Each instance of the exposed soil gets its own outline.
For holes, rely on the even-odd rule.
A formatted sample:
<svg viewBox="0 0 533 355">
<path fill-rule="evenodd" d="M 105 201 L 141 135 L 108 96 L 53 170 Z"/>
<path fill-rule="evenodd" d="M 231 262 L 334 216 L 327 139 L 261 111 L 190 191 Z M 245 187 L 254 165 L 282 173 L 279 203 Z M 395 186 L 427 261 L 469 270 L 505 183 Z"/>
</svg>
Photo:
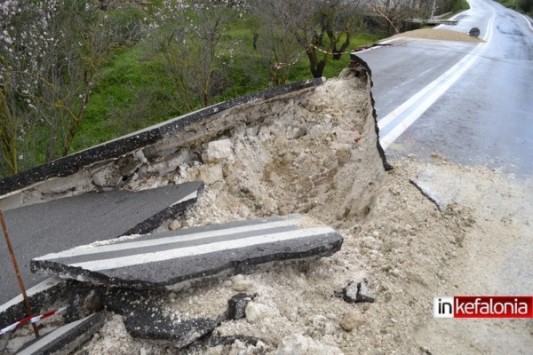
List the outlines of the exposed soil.
<svg viewBox="0 0 533 355">
<path fill-rule="evenodd" d="M 200 342 L 187 349 L 178 350 L 170 345 L 132 338 L 126 331 L 119 315 L 109 315 L 109 321 L 78 354 L 295 354 L 399 354 L 528 353 L 533 347 L 533 321 L 496 321 L 434 320 L 432 312 L 433 298 L 437 296 L 488 294 L 531 294 L 533 279 L 531 265 L 524 265 L 524 260 L 533 260 L 530 238 L 533 212 L 532 184 L 480 167 L 471 168 L 451 164 L 436 153 L 430 167 L 439 176 L 453 176 L 448 183 L 456 201 L 441 212 L 408 181 L 422 169 L 428 169 L 428 165 L 411 159 L 394 161 L 395 170 L 385 172 L 377 150 L 368 81 L 345 73 L 344 77 L 314 89 L 306 97 L 288 96 L 273 102 L 269 108 L 253 107 L 241 111 L 234 124 L 208 142 L 194 142 L 156 163 L 168 166 L 171 158 L 177 161 L 174 171 L 161 170 L 156 164 L 141 166 L 138 178 L 128 183 L 127 188 L 138 189 L 197 179 L 205 181 L 206 187 L 197 204 L 183 219 L 168 222 L 162 229 L 174 229 L 278 214 L 303 213 L 334 227 L 345 237 L 342 249 L 331 257 L 295 264 L 281 264 L 247 275 L 239 275 L 180 292 L 169 292 L 160 300 L 166 314 L 178 318 L 217 317 L 226 311 L 228 299 L 240 292 L 245 292 L 253 298 L 246 308 L 246 318 L 222 323 L 212 338 L 231 339 L 226 343 L 206 345 Z M 351 281 L 366 279 L 375 299 L 374 303 L 347 303 L 336 294 Z M 172 147 L 175 141 L 168 141 L 160 147 Z"/>
<path fill-rule="evenodd" d="M 533 321 L 449 320 L 434 320 L 432 314 L 432 297 L 466 294 L 526 294 L 531 291 L 533 278 L 527 275 L 520 285 L 506 284 L 501 275 L 510 255 L 519 247 L 525 253 L 532 251 L 524 248 L 531 221 L 531 206 L 526 204 L 529 197 L 521 182 L 511 181 L 509 177 L 483 168 L 470 168 L 453 165 L 439 158 L 433 165 L 458 177 L 458 203 L 451 204 L 442 213 L 409 182 L 424 165 L 410 160 L 394 162 L 396 167 L 381 182 L 375 199 L 366 220 L 344 219 L 339 230 L 345 238 L 342 250 L 333 256 L 304 265 L 276 266 L 267 271 L 221 280 L 219 284 L 197 288 L 181 294 L 171 293 L 166 301 L 167 311 L 189 317 L 194 315 L 217 316 L 226 310 L 227 301 L 232 295 L 243 291 L 255 296 L 245 319 L 225 323 L 216 330 L 218 336 L 252 337 L 262 340 L 254 344 L 236 341 L 229 345 L 191 348 L 189 354 L 340 354 L 423 353 L 427 354 L 492 353 L 526 354 L 533 346 Z M 241 206 L 242 202 L 208 188 L 197 207 L 187 215 L 187 224 L 219 222 L 234 218 L 233 214 L 224 212 Z M 334 295 L 351 280 L 366 277 L 377 299 L 374 303 L 349 304 Z M 84 348 L 87 353 L 96 354 L 109 339 L 126 339 L 121 327 L 107 327 Z M 174 349 L 130 339 L 127 350 L 156 354 L 173 353 Z M 525 265 L 516 265 L 518 270 L 508 272 L 532 273 Z"/>
<path fill-rule="evenodd" d="M 480 39 L 475 37 L 468 36 L 468 33 L 464 33 L 456 31 L 441 29 L 432 29 L 426 28 L 405 32 L 394 36 L 391 38 L 414 38 L 436 40 L 453 41 L 472 42 L 479 43 L 484 41 Z"/>
</svg>

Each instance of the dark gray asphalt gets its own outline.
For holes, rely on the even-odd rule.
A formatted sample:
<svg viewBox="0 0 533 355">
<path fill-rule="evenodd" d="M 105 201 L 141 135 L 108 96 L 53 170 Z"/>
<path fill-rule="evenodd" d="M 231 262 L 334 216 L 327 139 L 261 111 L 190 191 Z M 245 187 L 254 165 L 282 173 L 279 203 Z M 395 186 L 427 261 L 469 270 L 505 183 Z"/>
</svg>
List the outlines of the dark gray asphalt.
<svg viewBox="0 0 533 355">
<path fill-rule="evenodd" d="M 42 256 L 32 260 L 32 269 L 47 271 L 63 276 L 77 279 L 81 278 L 107 284 L 148 289 L 158 286 L 172 285 L 180 282 L 203 278 L 224 272 L 226 274 L 245 273 L 257 265 L 274 261 L 298 259 L 314 256 L 328 256 L 339 250 L 342 244 L 342 237 L 332 229 L 301 216 L 276 217 L 195 228 L 190 228 L 177 231 L 142 236 L 133 240 L 117 240 L 105 245 L 91 245 Z"/>
<path fill-rule="evenodd" d="M 69 354 L 76 350 L 77 345 L 89 340 L 103 325 L 105 321 L 105 313 L 102 311 L 91 315 L 84 318 L 67 324 L 31 342 L 16 354 L 23 355 L 48 354 L 57 353 Z"/>
<path fill-rule="evenodd" d="M 368 63 L 372 71 L 372 77 L 374 85 L 372 91 L 376 102 L 375 106 L 378 116 L 378 121 L 415 94 L 421 89 L 444 73 L 469 52 L 475 46 L 471 43 L 442 41 L 440 42 L 416 40 L 402 40 L 394 43 L 389 47 L 385 47 L 358 54 L 362 58 Z"/>
<path fill-rule="evenodd" d="M 30 273 L 30 262 L 32 258 L 48 253 L 55 252 L 100 240 L 105 240 L 123 235 L 140 225 L 145 231 L 157 228 L 162 220 L 152 220 L 150 227 L 142 222 L 150 221 L 153 216 L 165 211 L 172 205 L 199 189 L 203 185 L 199 182 L 166 187 L 138 192 L 118 191 L 102 193 L 92 193 L 6 211 L 5 215 L 13 246 L 18 258 L 19 267 L 26 287 L 29 288 L 44 280 L 44 276 Z M 8 255 L 3 236 L 0 242 L 2 254 L 0 258 L 0 305 L 19 294 L 18 285 Z"/>
<path fill-rule="evenodd" d="M 474 0 L 472 10 L 458 16 L 459 26 L 445 26 L 449 29 L 466 31 L 476 25 L 485 34 L 493 8 L 496 14 L 492 37 L 486 45 L 486 49 L 473 67 L 426 111 L 386 152 L 393 157 L 413 153 L 422 158 L 427 158 L 435 151 L 451 160 L 463 164 L 488 166 L 523 176 L 533 176 L 533 32 L 521 15 L 491 1 Z M 393 47 L 376 50 L 361 54 L 373 70 L 375 85 L 374 93 L 379 120 L 453 65 L 472 48 L 472 44 L 412 40 L 404 47 Z"/>
<path fill-rule="evenodd" d="M 371 67 L 375 81 L 374 95 L 377 103 L 378 121 L 382 129 L 381 140 L 390 143 L 383 136 L 393 139 L 407 127 L 405 131 L 387 149 L 388 156 L 393 158 L 415 154 L 419 160 L 430 160 L 431 153 L 436 152 L 456 163 L 487 166 L 517 177 L 524 187 L 524 204 L 510 209 L 502 206 L 502 213 L 512 214 L 513 208 L 523 211 L 533 211 L 533 75 L 533 28 L 523 16 L 490 0 L 469 0 L 473 8 L 457 17 L 459 23 L 457 27 L 447 26 L 442 27 L 467 32 L 473 25 L 480 28 L 482 37 L 487 36 L 488 42 L 475 46 L 448 42 L 417 40 L 408 41 L 405 47 L 391 47 L 360 54 Z M 487 281 L 496 286 L 499 292 L 511 294 L 527 294 L 531 292 L 531 262 L 533 253 L 530 240 L 509 241 L 501 252 L 505 259 L 499 273 Z M 434 175 L 421 177 L 428 183 L 421 186 L 428 197 L 446 202 L 456 193 L 453 188 L 454 184 L 461 184 L 460 179 L 456 180 L 451 176 Z M 417 95 L 403 107 L 409 108 L 402 112 L 402 106 L 413 94 Z M 530 224 L 525 223 L 524 229 L 531 229 Z M 432 81 L 436 77 L 444 79 Z M 436 197 L 435 192 L 443 193 Z M 454 57 L 450 52 L 459 54 Z"/>
</svg>

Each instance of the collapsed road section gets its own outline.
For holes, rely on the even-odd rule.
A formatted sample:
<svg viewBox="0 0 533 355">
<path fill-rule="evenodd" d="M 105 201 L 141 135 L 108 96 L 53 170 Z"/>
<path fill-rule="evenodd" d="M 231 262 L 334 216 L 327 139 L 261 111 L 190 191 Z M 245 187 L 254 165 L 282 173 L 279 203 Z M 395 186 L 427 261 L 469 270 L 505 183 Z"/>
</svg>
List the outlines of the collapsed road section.
<svg viewBox="0 0 533 355">
<path fill-rule="evenodd" d="M 33 268 L 76 279 L 67 281 L 69 292 L 32 305 L 36 313 L 52 304 L 69 304 L 64 320 L 68 322 L 76 321 L 102 309 L 106 310 L 106 322 L 123 324 L 129 336 L 139 339 L 165 341 L 156 346 L 178 348 L 187 347 L 210 334 L 223 322 L 237 322 L 227 314 L 243 314 L 250 323 L 262 308 L 254 304 L 254 294 L 242 295 L 238 304 L 247 309 L 227 310 L 227 302 L 238 295 L 228 295 L 222 307 L 207 307 L 201 312 L 188 311 L 169 314 L 165 301 L 193 293 L 197 288 L 228 281 L 228 275 L 240 273 L 230 279 L 234 292 L 247 291 L 246 281 L 241 274 L 256 273 L 259 265 L 275 273 L 280 271 L 280 262 L 299 260 L 292 267 L 312 265 L 317 257 L 329 256 L 340 248 L 343 238 L 336 230 L 348 228 L 371 213 L 375 195 L 387 166 L 379 141 L 368 66 L 354 56 L 350 68 L 345 69 L 337 79 L 296 84 L 211 107 L 85 151 L 73 157 L 30 172 L 30 176 L 17 176 L 1 183 L 3 191 L 11 191 L 0 203 L 9 206 L 27 206 L 38 202 L 45 206 L 61 197 L 114 190 L 141 191 L 156 187 L 179 185 L 201 180 L 205 187 L 196 204 L 181 214 L 160 222 L 159 233 L 140 236 L 131 236 L 90 245 L 78 244 L 72 249 L 56 248 L 47 255 L 34 259 Z M 66 164 L 66 173 L 57 169 L 62 163 Z M 122 141 L 129 149 L 117 149 Z M 324 290 L 333 296 L 338 289 Z M 239 234 L 227 231 L 242 228 Z"/>
<path fill-rule="evenodd" d="M 15 250 L 21 257 L 22 264 L 21 273 L 28 288 L 44 280 L 41 276 L 30 273 L 30 259 L 41 255 L 45 252 L 51 252 L 92 242 L 133 234 L 147 233 L 152 231 L 164 221 L 176 217 L 195 201 L 199 191 L 203 185 L 199 181 L 135 192 L 121 190 L 102 193 L 91 193 L 23 207 L 6 211 L 6 220 L 9 225 Z M 6 271 L 11 270 L 10 260 L 7 256 L 0 258 L 0 267 L 6 272 L 0 281 L 2 292 L 0 303 L 6 302 L 17 295 L 17 283 L 14 273 Z"/>
<path fill-rule="evenodd" d="M 194 228 L 183 229 L 179 231 L 117 239 L 79 247 L 61 252 L 46 255 L 32 260 L 32 271 L 54 273 L 60 276 L 110 285 L 143 289 L 166 285 L 176 290 L 176 284 L 205 279 L 213 275 L 247 273 L 258 265 L 279 260 L 300 259 L 313 256 L 328 256 L 340 249 L 343 238 L 332 229 L 303 216 L 288 216 L 282 218 L 278 217 Z"/>
</svg>

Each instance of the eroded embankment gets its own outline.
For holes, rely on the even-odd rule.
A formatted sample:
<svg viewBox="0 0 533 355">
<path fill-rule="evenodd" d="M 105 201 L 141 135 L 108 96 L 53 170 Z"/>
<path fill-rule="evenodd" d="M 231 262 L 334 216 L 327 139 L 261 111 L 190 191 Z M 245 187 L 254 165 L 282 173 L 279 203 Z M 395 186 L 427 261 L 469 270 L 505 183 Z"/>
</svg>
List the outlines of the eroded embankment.
<svg viewBox="0 0 533 355">
<path fill-rule="evenodd" d="M 254 216 L 283 215 L 293 213 L 307 213 L 324 222 L 337 226 L 347 219 L 364 217 L 370 211 L 372 200 L 384 171 L 383 162 L 376 148 L 377 139 L 367 79 L 360 80 L 347 71 L 341 78 L 329 81 L 303 95 L 291 95 L 271 101 L 266 105 L 251 105 L 228 116 L 234 126 L 209 143 L 191 147 L 181 154 L 202 156 L 202 162 L 195 161 L 179 168 L 179 178 L 204 180 L 208 187 L 208 195 L 212 197 L 213 212 L 219 209 L 231 214 L 237 219 Z M 198 222 L 205 221 L 206 216 L 202 216 Z M 189 132 L 184 132 L 182 136 L 187 137 Z"/>
<path fill-rule="evenodd" d="M 209 109 L 209 113 L 175 119 L 170 127 L 164 124 L 156 128 L 157 134 L 149 130 L 109 143 L 110 150 L 122 153 L 115 157 L 104 151 L 107 144 L 94 148 L 97 155 L 107 157 L 78 167 L 76 157 L 68 163 L 67 171 L 75 164 L 75 172 L 66 176 L 46 178 L 12 192 L 1 201 L 5 207 L 14 207 L 39 203 L 92 191 L 104 191 L 114 189 L 139 190 L 200 179 L 205 182 L 206 190 L 200 198 L 198 208 L 161 226 L 161 230 L 257 217 L 295 213 L 308 214 L 325 223 L 341 228 L 363 220 L 370 212 L 387 165 L 378 141 L 369 70 L 361 63 L 355 62 L 337 78 L 318 85 L 307 85 L 297 90 L 288 90 L 250 100 L 243 104 Z M 159 137 L 154 141 L 125 153 L 117 147 L 118 142 L 128 142 L 147 134 Z M 54 299 L 48 304 L 37 305 L 37 314 L 62 301 Z M 103 296 L 102 305 L 113 304 L 113 290 Z M 22 176 L 13 179 L 23 183 L 34 180 Z M 187 313 L 184 317 L 191 319 L 206 315 Z M 211 316 L 216 317 L 223 309 L 213 308 Z M 71 281 L 68 287 L 76 294 L 76 283 Z M 61 162 L 55 162 L 50 165 L 57 170 Z M 157 298 L 175 297 L 171 294 Z M 89 153 L 82 152 L 85 160 Z M 284 272 L 275 268 L 273 272 Z"/>
<path fill-rule="evenodd" d="M 379 153 L 372 99 L 370 95 L 370 78 L 359 65 L 359 71 L 347 69 L 339 79 L 331 80 L 321 85 L 234 107 L 187 125 L 176 132 L 165 136 L 157 142 L 118 157 L 92 163 L 69 176 L 52 178 L 12 193 L 1 201 L 5 206 L 15 207 L 88 192 L 119 188 L 135 190 L 200 179 L 215 190 L 241 197 L 248 211 L 258 216 L 313 211 L 313 215 L 327 222 L 366 214 L 384 165 L 384 156 Z"/>
</svg>

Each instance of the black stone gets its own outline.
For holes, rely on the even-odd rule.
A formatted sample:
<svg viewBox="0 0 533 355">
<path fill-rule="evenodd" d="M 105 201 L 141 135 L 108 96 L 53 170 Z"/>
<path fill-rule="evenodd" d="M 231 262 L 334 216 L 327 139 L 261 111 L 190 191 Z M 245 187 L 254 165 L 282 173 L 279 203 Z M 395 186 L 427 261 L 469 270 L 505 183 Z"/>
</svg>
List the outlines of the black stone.
<svg viewBox="0 0 533 355">
<path fill-rule="evenodd" d="M 372 292 L 368 289 L 367 278 L 362 280 L 354 281 L 349 282 L 348 285 L 343 288 L 341 295 L 344 300 L 349 303 L 374 302 L 375 298 Z"/>
<path fill-rule="evenodd" d="M 237 320 L 245 318 L 245 309 L 248 303 L 252 300 L 252 296 L 245 293 L 238 293 L 231 298 L 228 302 L 227 318 L 233 320 Z"/>
<path fill-rule="evenodd" d="M 479 28 L 475 27 L 473 27 L 469 32 L 469 36 L 473 37 L 478 38 L 480 34 L 481 33 Z"/>
</svg>

